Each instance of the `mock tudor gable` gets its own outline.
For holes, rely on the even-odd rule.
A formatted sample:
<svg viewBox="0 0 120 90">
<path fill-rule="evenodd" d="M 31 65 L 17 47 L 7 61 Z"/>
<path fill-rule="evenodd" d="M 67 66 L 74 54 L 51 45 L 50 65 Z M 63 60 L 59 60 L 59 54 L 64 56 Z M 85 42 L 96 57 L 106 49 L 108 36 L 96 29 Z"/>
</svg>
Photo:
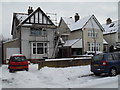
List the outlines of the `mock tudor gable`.
<svg viewBox="0 0 120 90">
<path fill-rule="evenodd" d="M 30 13 L 28 12 L 30 14 L 24 13 L 14 13 L 13 16 L 12 30 L 11 34 L 13 35 L 13 30 L 15 30 L 14 27 L 19 28 L 20 26 L 24 26 L 24 25 L 28 26 L 35 25 L 33 24 L 38 25 L 46 25 L 50 26 L 48 25 L 52 26 L 50 25 L 56 26 L 54 24 L 46 14 L 42 11 L 40 7 L 39 6 L 36 10 Z"/>
</svg>

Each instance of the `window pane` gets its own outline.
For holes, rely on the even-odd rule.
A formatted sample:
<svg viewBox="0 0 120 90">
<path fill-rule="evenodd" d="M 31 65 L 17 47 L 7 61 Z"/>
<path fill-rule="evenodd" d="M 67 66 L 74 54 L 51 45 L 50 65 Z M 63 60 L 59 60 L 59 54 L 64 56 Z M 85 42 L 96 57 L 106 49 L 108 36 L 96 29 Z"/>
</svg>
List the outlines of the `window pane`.
<svg viewBox="0 0 120 90">
<path fill-rule="evenodd" d="M 37 36 L 42 35 L 42 28 L 37 29 L 33 28 L 31 28 L 31 35 L 36 35 Z"/>
<path fill-rule="evenodd" d="M 36 54 L 36 48 L 33 48 L 33 54 Z"/>
<path fill-rule="evenodd" d="M 108 58 L 108 60 L 111 60 L 109 61 L 113 60 L 112 55 L 109 55 Z"/>
<path fill-rule="evenodd" d="M 37 54 L 43 54 L 43 48 L 37 48 Z"/>
<path fill-rule="evenodd" d="M 43 36 L 46 36 L 47 34 L 46 30 L 43 30 Z"/>
<path fill-rule="evenodd" d="M 43 44 L 46 46 L 47 46 L 47 43 Z"/>
<path fill-rule="evenodd" d="M 36 43 L 33 43 L 33 46 L 36 46 Z"/>
<path fill-rule="evenodd" d="M 38 35 L 42 35 L 42 30 L 38 30 Z"/>
<path fill-rule="evenodd" d="M 45 53 L 47 53 L 47 48 L 45 48 Z"/>
<path fill-rule="evenodd" d="M 37 47 L 43 47 L 43 43 L 37 43 Z"/>
</svg>

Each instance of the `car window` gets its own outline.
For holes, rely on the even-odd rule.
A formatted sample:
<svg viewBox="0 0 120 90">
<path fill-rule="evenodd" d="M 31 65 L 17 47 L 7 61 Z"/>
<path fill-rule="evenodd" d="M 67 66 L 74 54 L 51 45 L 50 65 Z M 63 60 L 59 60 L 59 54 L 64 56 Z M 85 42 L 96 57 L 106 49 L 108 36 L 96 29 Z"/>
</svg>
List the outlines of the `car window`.
<svg viewBox="0 0 120 90">
<path fill-rule="evenodd" d="M 12 57 L 12 61 L 14 62 L 15 60 L 15 62 L 26 61 L 26 58 L 23 56 L 15 56 L 17 57 Z"/>
<path fill-rule="evenodd" d="M 98 61 L 102 60 L 103 56 L 104 55 L 96 55 L 95 57 L 94 55 L 92 61 Z"/>
<path fill-rule="evenodd" d="M 110 55 L 112 54 L 108 55 L 107 60 L 111 61 L 114 60 L 112 55 Z"/>
<path fill-rule="evenodd" d="M 120 60 L 120 53 L 118 53 L 118 60 Z"/>
<path fill-rule="evenodd" d="M 119 58 L 118 53 L 115 53 L 113 54 L 114 60 L 118 60 Z"/>
</svg>

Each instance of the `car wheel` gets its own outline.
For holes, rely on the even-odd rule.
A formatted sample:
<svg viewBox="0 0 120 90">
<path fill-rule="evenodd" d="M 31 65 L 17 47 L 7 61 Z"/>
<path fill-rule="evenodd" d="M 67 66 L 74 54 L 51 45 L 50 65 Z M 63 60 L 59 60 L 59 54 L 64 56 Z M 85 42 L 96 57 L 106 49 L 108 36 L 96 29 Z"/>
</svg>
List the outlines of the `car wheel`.
<svg viewBox="0 0 120 90">
<path fill-rule="evenodd" d="M 117 74 L 117 70 L 114 68 L 112 68 L 109 73 L 110 76 L 116 76 Z"/>
<path fill-rule="evenodd" d="M 15 71 L 11 69 L 10 70 L 9 68 L 9 72 L 12 73 Z"/>
<path fill-rule="evenodd" d="M 101 73 L 94 73 L 96 76 L 100 76 Z"/>
<path fill-rule="evenodd" d="M 24 70 L 29 71 L 28 67 L 27 69 Z"/>
</svg>

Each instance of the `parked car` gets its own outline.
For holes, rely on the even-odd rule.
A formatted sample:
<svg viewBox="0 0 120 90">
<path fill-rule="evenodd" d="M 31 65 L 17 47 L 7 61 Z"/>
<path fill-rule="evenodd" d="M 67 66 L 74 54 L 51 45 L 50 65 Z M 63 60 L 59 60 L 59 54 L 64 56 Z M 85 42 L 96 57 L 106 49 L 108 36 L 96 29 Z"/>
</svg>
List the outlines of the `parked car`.
<svg viewBox="0 0 120 90">
<path fill-rule="evenodd" d="M 19 54 L 14 54 L 10 57 L 8 65 L 9 72 L 14 72 L 16 70 L 23 70 L 23 69 L 27 71 L 29 70 L 28 64 L 28 60 L 26 59 L 25 55 Z"/>
<path fill-rule="evenodd" d="M 101 73 L 106 73 L 110 75 L 111 76 L 116 76 L 119 72 L 120 74 L 120 53 L 118 52 L 114 53 L 104 53 L 98 54 L 94 56 L 93 56 L 91 64 L 91 71 L 97 76 L 103 74 Z"/>
</svg>

